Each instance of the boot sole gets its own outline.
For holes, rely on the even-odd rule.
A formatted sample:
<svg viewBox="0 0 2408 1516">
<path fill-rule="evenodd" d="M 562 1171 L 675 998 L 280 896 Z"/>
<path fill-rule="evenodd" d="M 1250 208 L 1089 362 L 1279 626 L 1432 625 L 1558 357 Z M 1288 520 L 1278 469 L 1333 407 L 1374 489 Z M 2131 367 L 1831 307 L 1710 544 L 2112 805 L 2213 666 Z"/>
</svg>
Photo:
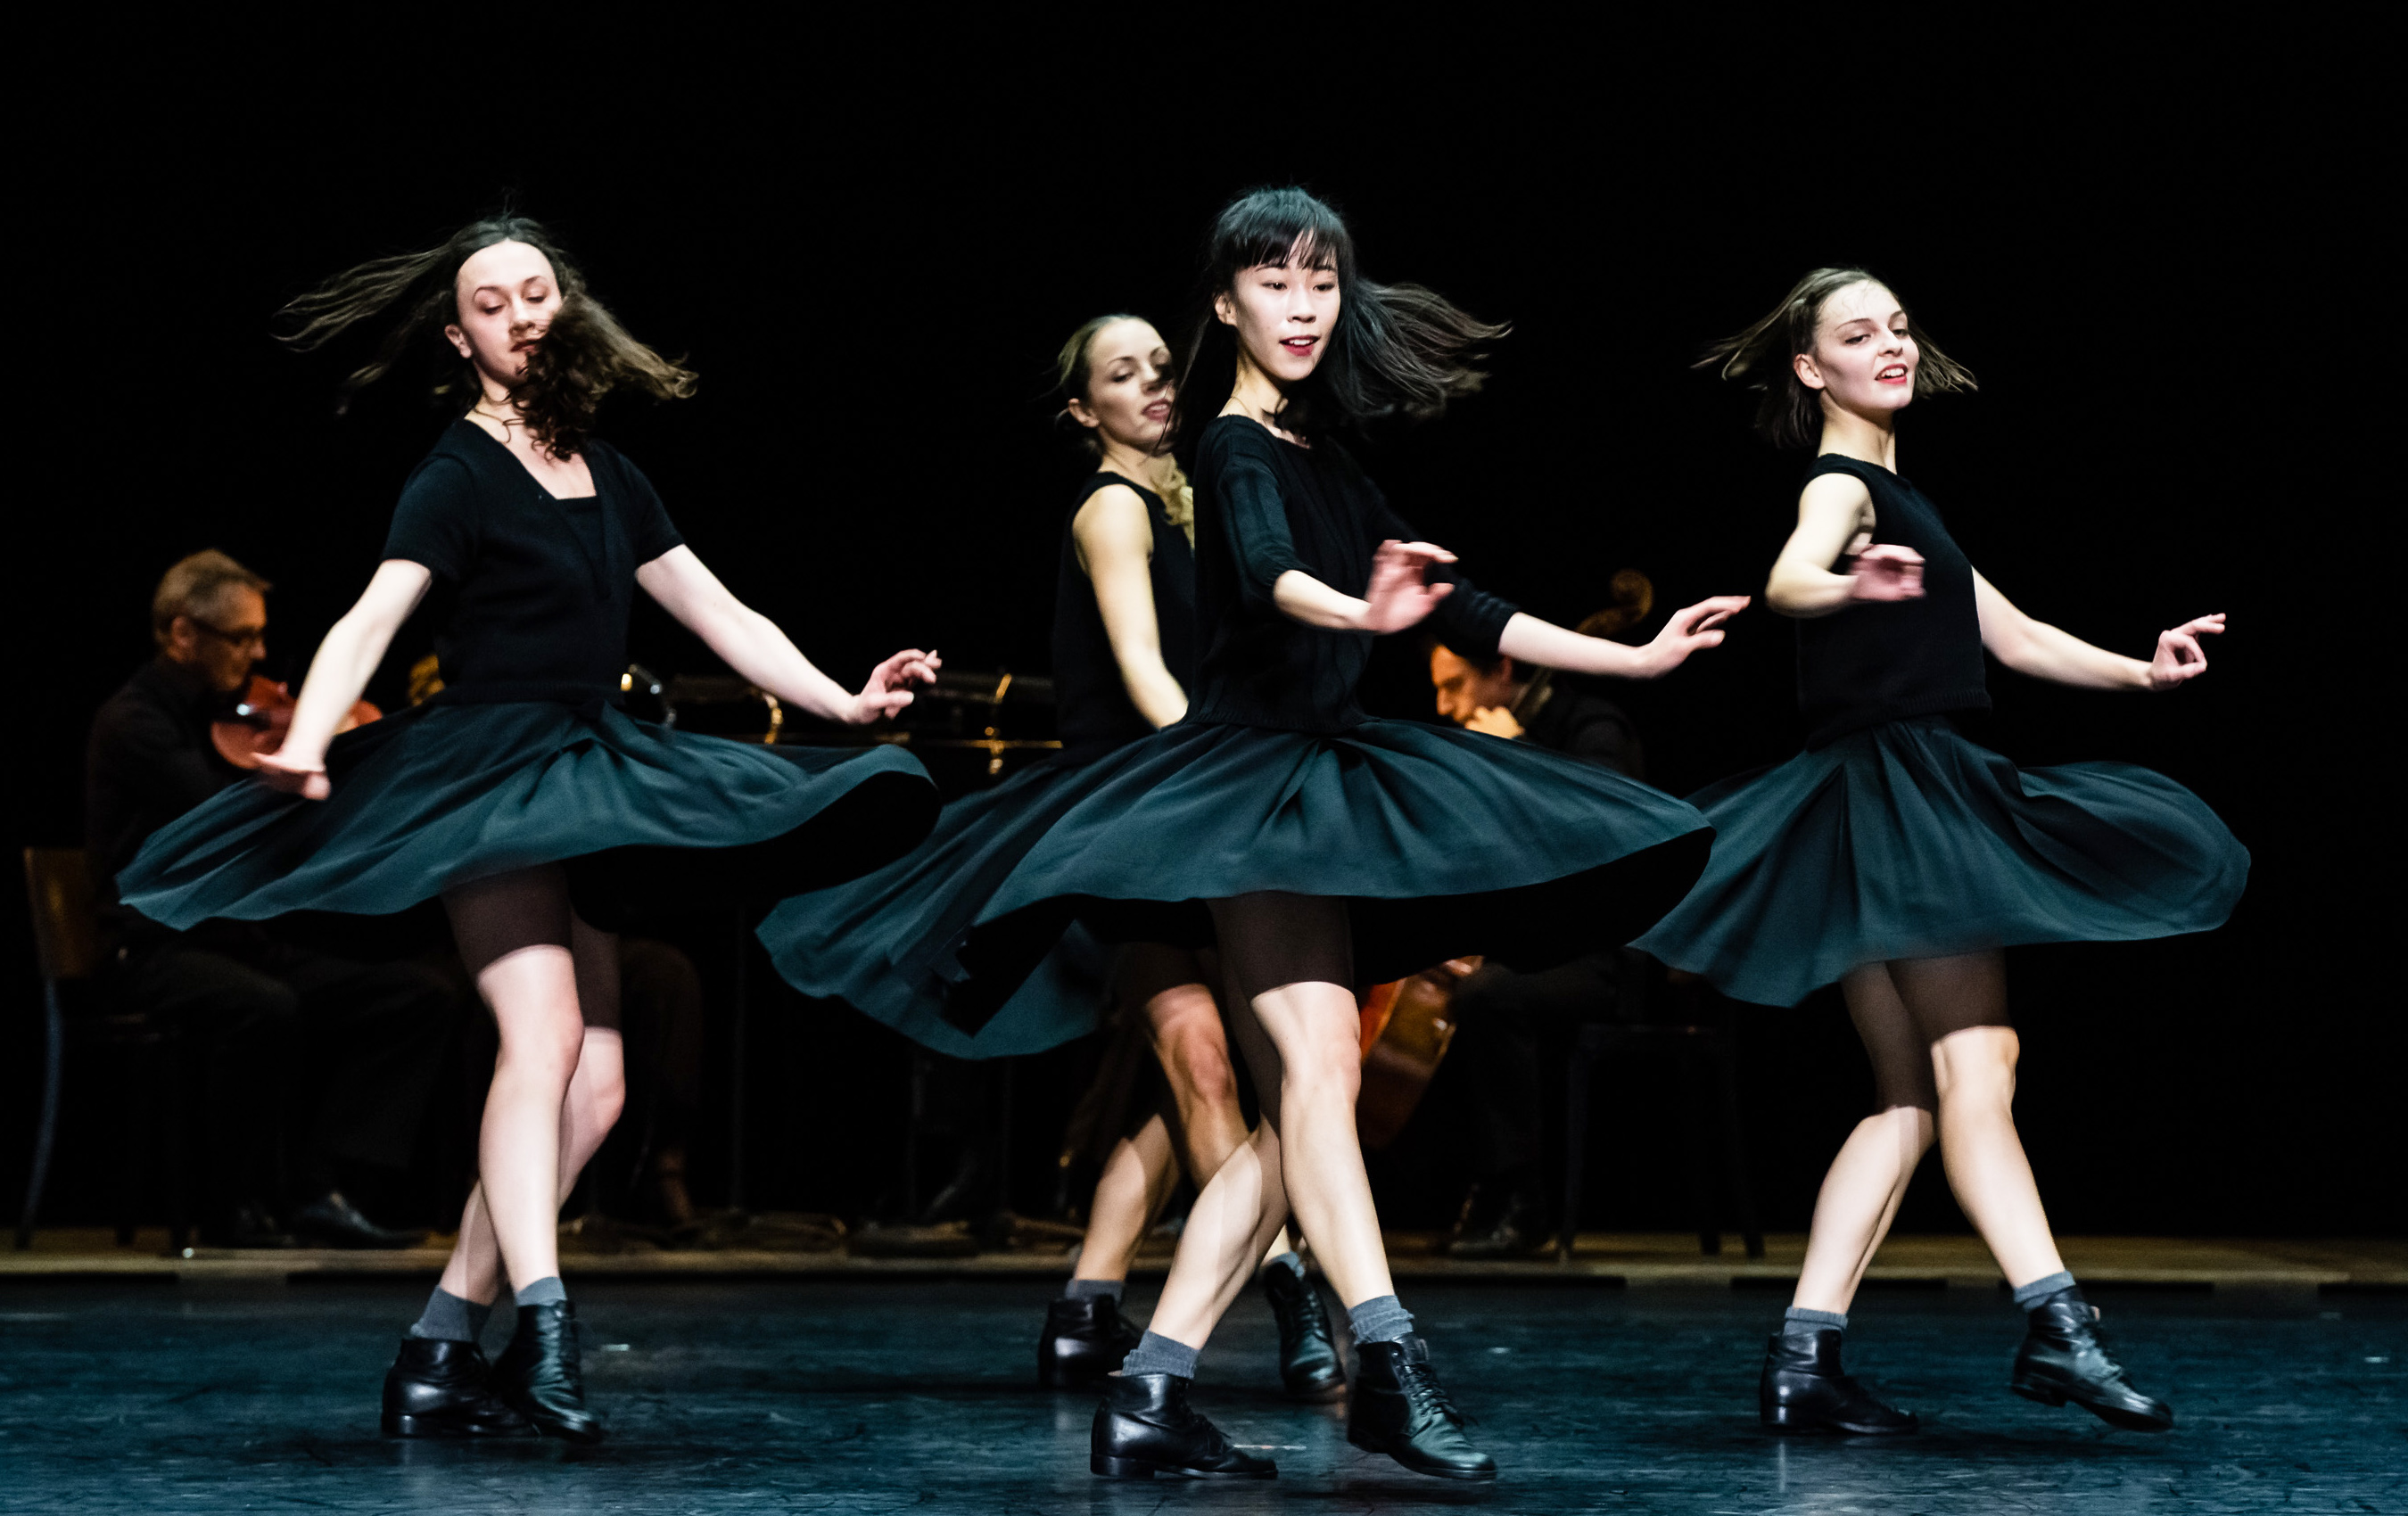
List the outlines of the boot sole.
<svg viewBox="0 0 2408 1516">
<path fill-rule="evenodd" d="M 447 1419 L 398 1413 L 384 1413 L 380 1424 L 382 1434 L 388 1437 L 420 1438 L 460 1438 L 488 1437 L 523 1437 L 534 1435 L 534 1428 L 527 1423 L 508 1427 L 495 1427 Z"/>
<path fill-rule="evenodd" d="M 1276 1478 L 1276 1466 L 1259 1471 L 1204 1471 L 1135 1459 L 1127 1459 L 1091 1454 L 1091 1473 L 1099 1478 L 1116 1480 L 1150 1480 L 1159 1476 L 1169 1478 L 1230 1480 L 1268 1480 Z"/>
<path fill-rule="evenodd" d="M 1765 1418 L 1760 1422 L 1765 1430 L 1779 1436 L 1804 1436 L 1824 1435 L 1859 1437 L 1872 1437 L 1914 1435 L 1919 1432 L 1919 1423 L 1903 1426 L 1881 1426 L 1827 1421 L 1799 1422 Z"/>
<path fill-rule="evenodd" d="M 2143 1432 L 2164 1432 L 2172 1430 L 2173 1423 L 2171 1418 L 2162 1421 L 2116 1408 L 2104 1407 L 2070 1394 L 2061 1387 L 2037 1380 L 2018 1380 L 2011 1383 L 2010 1388 L 2015 1394 L 2052 1407 L 2062 1407 L 2070 1403 L 2079 1406 L 2109 1424 L 2122 1429 Z"/>
<path fill-rule="evenodd" d="M 1347 1439 L 1350 1444 L 1365 1451 L 1388 1457 L 1409 1471 L 1425 1476 L 1466 1482 L 1491 1482 L 1498 1479 L 1498 1471 L 1493 1467 L 1485 1470 L 1468 1470 L 1419 1465 L 1408 1461 L 1387 1447 L 1369 1440 L 1358 1439 L 1350 1429 Z"/>
</svg>

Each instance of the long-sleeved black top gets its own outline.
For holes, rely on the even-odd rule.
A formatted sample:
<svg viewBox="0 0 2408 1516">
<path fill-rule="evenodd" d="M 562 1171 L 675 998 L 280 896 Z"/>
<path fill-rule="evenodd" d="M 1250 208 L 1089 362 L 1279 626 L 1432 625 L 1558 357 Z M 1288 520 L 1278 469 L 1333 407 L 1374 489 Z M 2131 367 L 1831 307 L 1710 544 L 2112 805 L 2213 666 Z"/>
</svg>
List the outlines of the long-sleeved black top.
<svg viewBox="0 0 2408 1516">
<path fill-rule="evenodd" d="M 118 930 L 135 918 L 116 907 L 115 875 L 130 863 L 150 834 L 202 803 L 243 775 L 217 752 L 209 734 L 211 720 L 224 713 L 225 698 L 209 689 L 195 670 L 158 658 L 138 670 L 95 714 L 88 741 L 85 783 L 85 837 L 106 925 Z"/>
<path fill-rule="evenodd" d="M 1971 564 L 1947 531 L 1935 507 L 1909 482 L 1881 466 L 1838 455 L 1822 455 L 1809 466 L 1805 479 L 1842 472 L 1866 483 L 1875 510 L 1874 544 L 1902 544 L 1922 555 L 1924 595 L 1916 600 L 1853 605 L 1839 613 L 1798 622 L 1798 692 L 1810 749 L 1889 721 L 1990 707 Z"/>
<path fill-rule="evenodd" d="M 1280 612 L 1272 589 L 1282 573 L 1297 569 L 1347 594 L 1365 592 L 1374 555 L 1383 539 L 1417 540 L 1417 534 L 1392 510 L 1378 489 L 1333 442 L 1306 448 L 1283 441 L 1249 418 L 1222 416 L 1208 423 L 1199 438 L 1195 479 L 1197 534 L 1197 632 L 1203 650 L 1189 721 L 1313 732 L 1340 732 L 1367 719 L 1356 696 L 1374 635 L 1311 627 Z M 1449 567 L 1433 566 L 1426 577 L 1455 586 L 1432 617 L 1445 643 L 1468 658 L 1491 659 L 1515 606 L 1476 589 Z"/>
<path fill-rule="evenodd" d="M 1154 493 L 1113 472 L 1097 472 L 1083 482 L 1062 529 L 1053 645 L 1058 733 L 1067 749 L 1096 751 L 1142 737 L 1154 729 L 1131 699 L 1111 644 L 1092 582 L 1079 562 L 1073 529 L 1078 512 L 1097 491 L 1117 484 L 1132 489 L 1146 508 L 1154 536 L 1149 570 L 1160 651 L 1167 669 L 1184 690 L 1193 690 L 1196 675 L 1196 561 L 1184 530 L 1171 523 L 1163 501 Z"/>
</svg>

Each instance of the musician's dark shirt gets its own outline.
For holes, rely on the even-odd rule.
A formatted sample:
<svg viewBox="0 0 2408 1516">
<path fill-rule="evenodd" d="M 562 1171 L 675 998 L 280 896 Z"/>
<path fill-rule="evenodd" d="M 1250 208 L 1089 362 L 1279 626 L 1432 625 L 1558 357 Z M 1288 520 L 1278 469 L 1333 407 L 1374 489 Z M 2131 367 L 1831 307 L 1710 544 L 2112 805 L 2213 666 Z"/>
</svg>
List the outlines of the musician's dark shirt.
<svg viewBox="0 0 2408 1516">
<path fill-rule="evenodd" d="M 208 732 L 212 716 L 223 714 L 226 697 L 209 689 L 198 671 L 158 658 L 139 670 L 97 711 L 91 729 L 86 764 L 86 840 L 104 918 L 112 926 L 129 915 L 116 910 L 115 874 L 131 862 L 151 832 L 178 818 L 243 775 L 217 752 Z"/>
<path fill-rule="evenodd" d="M 1523 738 L 1536 745 L 1600 765 L 1634 779 L 1644 780 L 1643 751 L 1635 728 L 1626 712 L 1604 695 L 1574 677 L 1556 674 L 1552 679 L 1544 703 L 1525 720 Z"/>
<path fill-rule="evenodd" d="M 1312 732 L 1340 732 L 1368 719 L 1356 697 L 1374 635 L 1318 628 L 1287 617 L 1274 604 L 1273 585 L 1286 570 L 1300 570 L 1342 594 L 1360 596 L 1367 588 L 1374 553 L 1383 539 L 1417 540 L 1419 536 L 1390 508 L 1377 486 L 1330 440 L 1309 449 L 1281 440 L 1251 419 L 1224 415 L 1208 423 L 1199 438 L 1195 481 L 1197 536 L 1197 630 L 1204 648 L 1188 721 Z M 1515 606 L 1476 589 L 1450 567 L 1433 565 L 1426 578 L 1455 586 L 1430 619 L 1446 644 L 1469 659 L 1491 659 Z"/>
</svg>

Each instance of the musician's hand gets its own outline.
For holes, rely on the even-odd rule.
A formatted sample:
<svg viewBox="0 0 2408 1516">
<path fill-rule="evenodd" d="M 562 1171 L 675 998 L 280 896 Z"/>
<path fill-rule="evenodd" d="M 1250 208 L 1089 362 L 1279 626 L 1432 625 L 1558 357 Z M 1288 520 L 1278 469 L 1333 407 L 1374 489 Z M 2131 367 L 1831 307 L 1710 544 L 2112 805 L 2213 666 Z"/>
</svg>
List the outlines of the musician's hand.
<svg viewBox="0 0 2408 1516">
<path fill-rule="evenodd" d="M 1426 582 L 1425 574 L 1429 565 L 1454 563 L 1456 555 L 1427 542 L 1402 543 L 1390 538 L 1379 546 L 1363 600 L 1367 603 L 1358 628 L 1382 635 L 1406 629 L 1425 620 L 1453 590 L 1452 584 Z"/>
<path fill-rule="evenodd" d="M 1867 546 L 1848 558 L 1846 570 L 1851 579 L 1849 599 L 1869 602 L 1896 602 L 1922 597 L 1925 593 L 1923 582 L 1925 559 L 1911 549 L 1894 543 Z"/>
<path fill-rule="evenodd" d="M 1695 651 L 1719 646 L 1727 636 L 1722 627 L 1728 618 L 1751 603 L 1751 596 L 1714 596 L 1674 612 L 1647 648 L 1653 663 L 1652 676 L 1659 676 L 1679 666 Z"/>
<path fill-rule="evenodd" d="M 1508 708 L 1478 708 L 1470 719 L 1463 722 L 1464 729 L 1510 739 L 1521 737 L 1525 729 Z"/>
<path fill-rule="evenodd" d="M 2198 637 L 2207 635 L 2219 635 L 2225 630 L 2227 617 L 2223 612 L 2198 618 L 2161 634 L 2147 676 L 2150 690 L 2161 693 L 2178 688 L 2205 670 L 2208 662 Z"/>
<path fill-rule="evenodd" d="M 914 701 L 910 685 L 933 683 L 942 661 L 934 651 L 904 650 L 884 660 L 873 670 L 862 690 L 853 698 L 853 708 L 845 717 L 848 724 L 865 725 L 891 718 Z"/>
<path fill-rule="evenodd" d="M 279 751 L 260 755 L 257 773 L 271 787 L 312 800 L 323 800 L 331 794 L 331 786 L 321 759 L 301 764 Z"/>
</svg>

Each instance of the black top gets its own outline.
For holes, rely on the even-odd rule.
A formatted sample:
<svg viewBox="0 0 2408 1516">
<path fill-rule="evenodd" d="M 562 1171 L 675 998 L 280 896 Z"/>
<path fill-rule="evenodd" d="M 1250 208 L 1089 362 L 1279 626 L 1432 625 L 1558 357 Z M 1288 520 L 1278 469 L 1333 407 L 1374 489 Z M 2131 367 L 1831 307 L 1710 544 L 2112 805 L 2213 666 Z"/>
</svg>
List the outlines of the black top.
<svg viewBox="0 0 2408 1516">
<path fill-rule="evenodd" d="M 1383 539 L 1417 540 L 1417 534 L 1391 509 L 1379 490 L 1332 441 L 1309 449 L 1283 441 L 1251 419 L 1226 415 L 1210 422 L 1199 437 L 1194 484 L 1197 524 L 1197 631 L 1203 651 L 1189 720 L 1297 731 L 1337 732 L 1367 720 L 1356 696 L 1374 635 L 1311 627 L 1277 610 L 1272 588 L 1282 573 L 1299 569 L 1343 594 L 1359 594 L 1367 588 L 1374 553 Z M 1431 618 L 1446 645 L 1470 660 L 1493 659 L 1503 628 L 1518 608 L 1477 590 L 1448 567 L 1435 565 L 1426 578 L 1455 586 Z"/>
<path fill-rule="evenodd" d="M 1617 704 L 1571 676 L 1554 674 L 1539 705 L 1523 718 L 1523 738 L 1536 745 L 1605 766 L 1634 779 L 1644 780 L 1643 751 L 1632 722 Z"/>
<path fill-rule="evenodd" d="M 508 449 L 468 421 L 454 422 L 406 482 L 382 554 L 424 565 L 448 593 L 451 614 L 436 646 L 447 684 L 439 699 L 475 703 L 552 699 L 580 702 L 607 691 L 614 698 L 627 662 L 625 644 L 637 568 L 682 542 L 648 479 L 607 443 L 588 441 L 584 453 L 597 493 L 566 500 L 552 495 Z"/>
<path fill-rule="evenodd" d="M 130 864 L 150 834 L 204 802 L 243 775 L 217 752 L 209 733 L 211 720 L 228 715 L 229 698 L 209 689 L 194 670 L 160 659 L 145 665 L 99 708 L 92 725 L 87 752 L 85 804 L 86 842 L 106 924 L 114 930 L 134 918 L 115 908 L 117 873 Z"/>
<path fill-rule="evenodd" d="M 1990 707 L 1971 562 L 1945 529 L 1934 506 L 1912 484 L 1883 467 L 1828 453 L 1813 460 L 1804 479 L 1842 472 L 1862 480 L 1870 492 L 1875 516 L 1872 543 L 1902 545 L 1923 555 L 1924 596 L 1915 600 L 1855 604 L 1837 613 L 1799 622 L 1799 694 L 1810 749 L 1888 721 Z"/>
<path fill-rule="evenodd" d="M 1155 493 L 1113 472 L 1097 472 L 1083 482 L 1062 528 L 1053 644 L 1058 733 L 1067 749 L 1100 749 L 1135 740 L 1154 729 L 1134 704 L 1112 651 L 1092 583 L 1080 564 L 1072 530 L 1078 511 L 1099 490 L 1117 484 L 1132 489 L 1144 504 L 1153 533 L 1150 577 L 1161 653 L 1167 669 L 1184 690 L 1194 690 L 1196 667 L 1196 560 L 1185 531 L 1170 522 L 1164 503 Z"/>
</svg>

